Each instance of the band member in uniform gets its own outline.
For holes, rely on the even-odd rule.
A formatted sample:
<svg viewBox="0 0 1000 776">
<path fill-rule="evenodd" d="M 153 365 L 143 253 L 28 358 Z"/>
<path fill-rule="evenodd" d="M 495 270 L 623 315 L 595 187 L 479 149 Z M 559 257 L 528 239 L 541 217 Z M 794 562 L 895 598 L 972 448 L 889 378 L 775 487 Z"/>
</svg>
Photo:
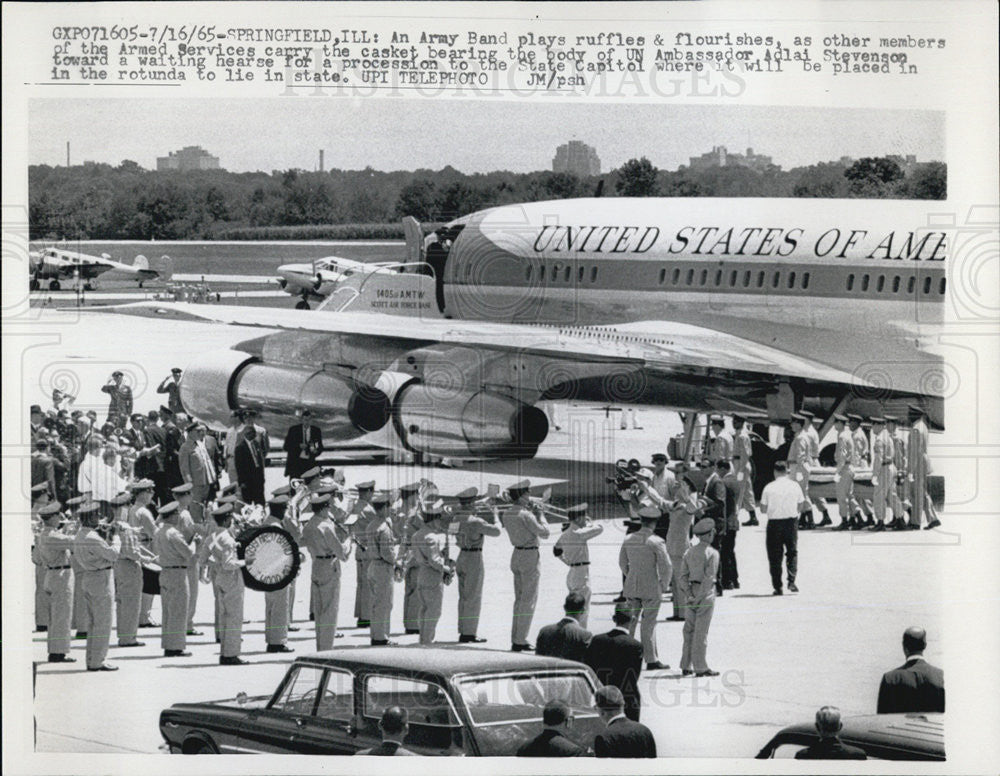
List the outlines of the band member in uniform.
<svg viewBox="0 0 1000 776">
<path fill-rule="evenodd" d="M 732 423 L 734 431 L 733 448 L 733 470 L 739 483 L 740 489 L 737 505 L 737 510 L 744 509 L 748 512 L 749 517 L 743 526 L 754 526 L 759 525 L 756 510 L 753 481 L 753 448 L 749 428 L 744 417 L 739 415 L 733 415 Z"/>
<path fill-rule="evenodd" d="M 370 560 L 367 568 L 367 572 L 371 595 L 370 637 L 372 646 L 389 645 L 391 613 L 393 605 L 394 583 L 397 577 L 402 578 L 402 569 L 397 564 L 396 543 L 390 519 L 390 497 L 388 493 L 383 492 L 375 495 L 371 503 L 375 511 L 368 534 Z"/>
<path fill-rule="evenodd" d="M 301 478 L 301 486 L 289 495 L 289 501 L 286 511 L 286 516 L 291 523 L 301 527 L 305 521 L 304 516 L 311 512 L 310 501 L 311 496 L 318 491 L 322 484 L 321 476 L 323 471 L 318 467 L 314 467 L 302 473 Z M 295 579 L 290 583 L 289 598 L 289 631 L 299 630 L 293 623 L 293 619 L 295 599 Z M 309 617 L 310 621 L 314 620 L 314 610 L 312 598 L 312 589 L 310 584 L 310 594 Z M 275 491 L 276 496 L 279 491 Z"/>
<path fill-rule="evenodd" d="M 207 527 L 205 521 L 199 523 L 195 521 L 191 512 L 192 492 L 193 486 L 189 483 L 172 488 L 172 494 L 178 505 L 178 527 L 185 541 L 189 543 L 194 543 L 196 549 L 205 536 Z M 187 635 L 192 636 L 203 635 L 195 628 L 194 621 L 198 601 L 200 577 L 197 551 L 196 555 L 188 566 L 188 604 Z"/>
<path fill-rule="evenodd" d="M 474 503 L 479 491 L 473 487 L 457 493 L 459 503 L 453 514 L 458 520 L 457 542 L 460 551 L 456 563 L 456 572 L 458 579 L 458 630 L 460 643 L 484 643 L 486 639 L 477 636 L 478 627 L 482 604 L 482 594 L 484 579 L 483 549 L 485 536 L 501 536 L 501 530 L 497 523 L 497 511 L 494 505 L 492 523 L 474 514 Z"/>
<path fill-rule="evenodd" d="M 924 410 L 919 405 L 909 405 L 909 416 L 911 425 L 908 445 L 907 480 L 909 484 L 909 498 L 911 505 L 910 528 L 920 528 L 921 514 L 926 514 L 927 523 L 925 529 L 932 529 L 941 525 L 927 486 L 927 478 L 930 472 L 928 450 L 929 431 Z"/>
<path fill-rule="evenodd" d="M 185 541 L 178 527 L 179 514 L 177 501 L 161 506 L 158 517 L 160 522 L 153 539 L 153 548 L 161 566 L 160 579 L 160 592 L 163 611 L 161 641 L 165 657 L 186 657 L 192 654 L 185 650 L 186 642 L 188 611 L 188 567 L 195 559 L 195 546 Z"/>
<path fill-rule="evenodd" d="M 423 507 L 422 511 L 425 527 L 412 536 L 412 547 L 418 567 L 417 581 L 420 598 L 420 607 L 419 618 L 420 632 L 419 643 L 427 646 L 434 642 L 437 626 L 442 610 L 443 586 L 451 581 L 454 566 L 445 555 L 446 529 L 443 503 L 439 500 Z"/>
<path fill-rule="evenodd" d="M 222 530 L 212 535 L 206 561 L 212 567 L 214 579 L 219 592 L 218 599 L 220 609 L 218 617 L 221 634 L 220 665 L 242 665 L 247 663 L 239 657 L 241 649 L 244 605 L 244 583 L 241 569 L 245 566 L 245 561 L 238 558 L 236 541 L 231 532 L 233 508 L 230 503 L 214 509 L 211 516 Z"/>
<path fill-rule="evenodd" d="M 81 525 L 73 543 L 73 555 L 77 561 L 79 572 L 74 580 L 75 592 L 83 596 L 88 622 L 86 656 L 87 671 L 114 671 L 118 668 L 105 662 L 109 646 L 112 621 L 113 594 L 112 583 L 112 568 L 118 557 L 121 541 L 115 534 L 110 544 L 98 533 L 99 506 L 94 502 L 89 502 L 81 506 L 78 513 Z"/>
<path fill-rule="evenodd" d="M 582 628 L 586 629 L 591 595 L 589 567 L 590 561 L 588 542 L 603 533 L 603 526 L 592 521 L 587 515 L 588 503 L 581 503 L 568 508 L 567 515 L 570 523 L 557 540 L 553 549 L 554 554 L 569 567 L 566 582 L 569 593 L 579 593 L 584 598 L 584 605 L 581 611 L 576 615 L 576 619 Z"/>
<path fill-rule="evenodd" d="M 375 514 L 370 502 L 374 494 L 374 481 L 367 481 L 357 484 L 357 499 L 349 514 L 357 515 L 352 531 L 357 548 L 355 554 L 357 569 L 354 614 L 357 619 L 357 628 L 370 628 L 370 598 L 371 592 L 367 574 L 370 557 L 368 534 Z"/>
<path fill-rule="evenodd" d="M 313 514 L 303 531 L 303 541 L 312 558 L 312 580 L 317 650 L 332 649 L 336 634 L 341 574 L 341 561 L 346 561 L 350 554 L 349 536 L 339 529 L 331 518 L 330 505 L 330 495 L 317 493 L 310 496 L 310 504 Z"/>
<path fill-rule="evenodd" d="M 414 482 L 400 488 L 400 500 L 395 509 L 398 535 L 401 541 L 400 560 L 404 568 L 404 587 L 403 620 L 405 634 L 419 634 L 419 612 L 420 604 L 417 583 L 417 565 L 412 553 L 411 538 L 424 524 L 419 512 L 419 500 L 420 482 Z"/>
<path fill-rule="evenodd" d="M 150 480 L 140 480 L 135 484 L 143 486 L 134 488 L 131 493 L 122 493 L 111 502 L 119 513 L 115 516 L 117 532 L 122 542 L 120 553 L 114 568 L 114 582 L 116 606 L 116 623 L 119 647 L 130 647 L 145 646 L 144 642 L 138 641 L 137 636 L 142 606 L 143 576 L 142 563 L 152 561 L 155 556 L 141 544 L 138 518 L 135 525 L 129 517 L 141 510 L 145 513 L 145 518 L 152 522 L 148 507 L 154 496 L 155 484 Z"/>
<path fill-rule="evenodd" d="M 316 460 L 323 450 L 323 443 L 321 429 L 317 426 L 312 424 L 312 412 L 306 408 L 300 412 L 301 423 L 290 427 L 283 444 L 283 449 L 287 455 L 284 474 L 291 479 L 297 478 L 316 465 Z"/>
<path fill-rule="evenodd" d="M 715 522 L 705 517 L 695 525 L 694 532 L 700 541 L 686 552 L 682 561 L 681 584 L 688 602 L 685 619 L 681 665 L 682 675 L 718 676 L 718 672 L 709 669 L 706 660 L 708 632 L 714 610 L 716 581 L 719 571 L 720 555 L 711 545 L 715 530 Z"/>
<path fill-rule="evenodd" d="M 540 567 L 538 539 L 549 537 L 549 530 L 540 516 L 536 514 L 529 498 L 530 481 L 522 480 L 507 489 L 513 504 L 504 513 L 502 522 L 513 548 L 510 564 L 514 579 L 514 591 L 515 595 L 512 622 L 512 651 L 527 651 L 533 649 L 527 639 L 537 601 Z"/>
<path fill-rule="evenodd" d="M 800 414 L 794 414 L 791 419 L 791 426 L 794 436 L 788 452 L 787 469 L 789 478 L 800 486 L 804 495 L 806 503 L 799 517 L 799 529 L 810 529 L 815 527 L 812 511 L 812 502 L 809 496 L 809 477 L 811 469 L 811 445 L 808 435 L 805 430 L 806 418 Z"/>
<path fill-rule="evenodd" d="M 670 668 L 659 661 L 656 637 L 656 620 L 660 607 L 662 594 L 669 590 L 672 577 L 672 568 L 664 541 L 652 532 L 660 515 L 658 508 L 650 506 L 640 509 L 639 515 L 643 524 L 639 531 L 626 537 L 619 554 L 619 565 L 626 578 L 624 591 L 628 604 L 637 618 L 641 618 L 641 638 L 647 670 Z M 637 620 L 632 620 L 630 635 L 634 635 Z"/>
<path fill-rule="evenodd" d="M 290 597 L 294 591 L 292 579 L 287 586 L 278 590 L 265 592 L 265 637 L 267 653 L 289 653 L 295 651 L 287 643 L 289 627 L 289 615 Z M 299 545 L 302 541 L 301 530 L 286 514 L 286 508 L 289 502 L 287 492 L 279 493 L 275 491 L 268 503 L 268 515 L 263 522 L 264 526 L 274 525 L 286 530 Z M 287 491 L 287 485 L 284 489 L 278 489 Z"/>
<path fill-rule="evenodd" d="M 42 521 L 41 530 L 36 539 L 36 549 L 41 568 L 45 571 L 43 586 L 47 599 L 47 640 L 48 662 L 76 662 L 70 655 L 71 625 L 74 578 L 69 560 L 74 546 L 74 538 L 60 530 L 63 517 L 60 503 L 52 502 L 40 508 L 37 513 Z"/>
<path fill-rule="evenodd" d="M 76 631 L 74 639 L 86 639 L 88 634 L 88 614 L 80 576 L 82 571 L 76 554 L 72 553 L 70 557 L 71 568 L 74 575 L 72 621 L 72 628 Z M 90 501 L 90 492 L 88 491 L 78 496 L 68 499 L 65 504 L 68 511 L 67 517 L 69 521 L 79 523 L 79 509 Z"/>
<path fill-rule="evenodd" d="M 853 521 L 852 506 L 854 495 L 854 480 L 851 462 L 854 456 L 854 445 L 852 432 L 847 428 L 847 416 L 843 414 L 834 414 L 834 426 L 837 436 L 835 451 L 835 462 L 836 470 L 835 477 L 837 500 L 841 521 L 835 530 L 847 530 Z"/>
</svg>

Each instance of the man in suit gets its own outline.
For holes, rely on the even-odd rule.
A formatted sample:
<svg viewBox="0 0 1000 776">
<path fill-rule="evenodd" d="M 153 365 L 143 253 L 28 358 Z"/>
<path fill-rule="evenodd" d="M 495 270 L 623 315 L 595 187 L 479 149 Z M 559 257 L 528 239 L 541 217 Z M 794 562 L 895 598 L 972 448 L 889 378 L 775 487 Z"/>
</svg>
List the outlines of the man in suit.
<svg viewBox="0 0 1000 776">
<path fill-rule="evenodd" d="M 820 737 L 819 741 L 796 753 L 795 759 L 836 759 L 867 760 L 867 755 L 862 749 L 846 745 L 841 742 L 839 736 L 842 725 L 840 711 L 837 707 L 824 706 L 816 713 L 815 726 Z"/>
<path fill-rule="evenodd" d="M 564 603 L 565 616 L 557 623 L 544 626 L 538 633 L 536 643 L 536 654 L 558 657 L 583 662 L 585 652 L 593 635 L 581 626 L 578 619 L 585 610 L 587 599 L 579 592 L 570 592 L 566 597 Z"/>
<path fill-rule="evenodd" d="M 192 497 L 191 512 L 195 522 L 204 523 L 204 505 L 213 498 L 218 488 L 218 477 L 213 460 L 215 443 L 214 438 L 206 438 L 206 427 L 199 423 L 192 423 L 188 428 L 187 439 L 178 451 L 178 462 L 183 482 L 192 484 Z"/>
<path fill-rule="evenodd" d="M 655 741 L 651 732 L 646 726 L 627 717 L 624 711 L 624 697 L 618 688 L 611 686 L 600 687 L 595 695 L 595 704 L 602 720 L 607 727 L 605 732 L 597 734 L 593 743 L 596 757 L 619 758 L 655 758 L 657 754 Z"/>
<path fill-rule="evenodd" d="M 735 505 L 731 504 L 723 478 L 730 468 L 729 460 L 718 458 L 714 467 L 707 468 L 708 475 L 703 486 L 703 494 L 708 502 L 703 516 L 714 520 L 715 530 L 712 547 L 721 555 L 723 537 L 728 533 L 728 521 L 729 509 Z M 721 575 L 716 578 L 716 595 L 722 595 L 723 590 L 722 586 Z"/>
<path fill-rule="evenodd" d="M 402 742 L 408 733 L 408 713 L 404 708 L 397 706 L 390 706 L 383 711 L 379 726 L 382 737 L 382 742 L 379 746 L 360 750 L 354 755 L 367 756 L 415 756 L 415 753 L 403 747 Z"/>
<path fill-rule="evenodd" d="M 248 426 L 244 431 L 244 435 L 236 445 L 234 455 L 238 481 L 243 502 L 261 505 L 265 503 L 264 491 L 265 471 L 265 454 L 262 450 L 257 437 L 256 429 L 252 426 Z"/>
<path fill-rule="evenodd" d="M 619 565 L 625 577 L 624 594 L 630 608 L 641 617 L 641 637 L 647 669 L 653 670 L 670 668 L 658 660 L 656 637 L 656 622 L 663 593 L 669 590 L 672 578 L 672 569 L 664 541 L 653 533 L 661 513 L 658 508 L 649 506 L 638 510 L 642 525 L 640 530 L 626 537 L 619 554 Z M 630 626 L 632 636 L 636 626 L 634 619 Z"/>
<path fill-rule="evenodd" d="M 926 648 L 926 633 L 924 629 L 916 626 L 907 629 L 903 634 L 902 647 L 907 659 L 903 665 L 883 675 L 878 696 L 877 713 L 945 712 L 945 695 L 943 671 L 925 661 L 923 653 Z"/>
<path fill-rule="evenodd" d="M 638 687 L 638 680 L 642 665 L 643 650 L 640 642 L 629 635 L 629 628 L 633 615 L 627 604 L 618 604 L 613 615 L 614 627 L 607 633 L 595 635 L 591 640 L 584 655 L 583 661 L 592 668 L 603 685 L 617 687 L 622 693 L 624 700 L 624 713 L 630 719 L 637 722 L 640 716 L 641 696 Z"/>
<path fill-rule="evenodd" d="M 572 723 L 572 717 L 568 706 L 560 701 L 549 701 L 543 711 L 543 722 L 544 728 L 540 734 L 520 747 L 517 752 L 517 757 L 565 757 L 580 756 L 585 754 L 584 750 L 566 736 L 569 728 Z"/>
<path fill-rule="evenodd" d="M 741 485 L 736 473 L 730 470 L 728 464 L 724 466 L 717 464 L 717 470 L 726 490 L 726 530 L 719 543 L 720 561 L 720 575 L 721 585 L 724 590 L 739 589 L 739 579 L 737 561 L 735 553 L 735 545 L 740 523 L 738 517 L 741 489 Z"/>
<path fill-rule="evenodd" d="M 302 409 L 301 414 L 301 423 L 290 427 L 283 444 L 283 449 L 287 455 L 284 473 L 289 479 L 299 478 L 302 474 L 315 466 L 317 458 L 323 450 L 323 442 L 320 428 L 311 423 L 312 414 L 309 409 Z"/>
</svg>

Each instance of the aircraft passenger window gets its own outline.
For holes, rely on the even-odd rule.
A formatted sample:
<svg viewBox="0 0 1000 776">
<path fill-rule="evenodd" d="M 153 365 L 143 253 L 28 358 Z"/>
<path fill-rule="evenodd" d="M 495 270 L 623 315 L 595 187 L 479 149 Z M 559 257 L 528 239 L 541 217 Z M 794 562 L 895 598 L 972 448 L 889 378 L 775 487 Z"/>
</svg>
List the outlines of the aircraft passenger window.
<svg viewBox="0 0 1000 776">
<path fill-rule="evenodd" d="M 808 289 L 810 280 L 810 272 L 805 272 L 802 278 L 802 289 Z"/>
<path fill-rule="evenodd" d="M 757 287 L 761 289 L 764 285 L 765 279 L 765 271 L 760 271 L 758 275 L 757 282 Z"/>
<path fill-rule="evenodd" d="M 707 269 L 705 269 L 701 272 L 699 285 L 703 286 L 706 285 L 708 273 Z"/>
<path fill-rule="evenodd" d="M 551 277 L 551 281 L 557 281 L 558 277 L 560 266 L 559 264 L 555 264 L 552 266 Z"/>
<path fill-rule="evenodd" d="M 778 288 L 780 284 L 780 271 L 776 271 L 773 276 L 772 284 L 773 288 Z"/>
<path fill-rule="evenodd" d="M 943 295 L 945 293 L 946 285 L 946 280 L 943 276 L 939 283 L 939 294 Z"/>
<path fill-rule="evenodd" d="M 751 275 L 751 271 L 747 270 L 744 274 L 743 285 L 747 289 L 750 285 Z"/>
<path fill-rule="evenodd" d="M 913 294 L 915 290 L 915 276 L 910 276 L 908 280 L 907 291 L 908 294 Z"/>
<path fill-rule="evenodd" d="M 694 269 L 689 269 L 687 274 L 686 283 L 688 286 L 692 285 L 694 276 Z"/>
<path fill-rule="evenodd" d="M 568 283 L 570 281 L 571 277 L 571 268 L 572 267 L 568 266 L 565 268 L 564 275 L 564 281 Z"/>
<path fill-rule="evenodd" d="M 877 292 L 881 293 L 884 289 L 885 285 L 885 275 L 879 275 L 877 283 Z"/>
<path fill-rule="evenodd" d="M 923 287 L 923 293 L 926 294 L 930 293 L 932 280 L 930 276 L 925 277 Z"/>
<path fill-rule="evenodd" d="M 867 292 L 869 288 L 870 282 L 870 276 L 866 273 L 862 278 L 862 291 Z"/>
<path fill-rule="evenodd" d="M 664 268 L 660 270 L 659 277 L 659 284 L 662 285 L 664 284 L 666 276 L 666 269 Z"/>
<path fill-rule="evenodd" d="M 849 291 L 853 290 L 855 278 L 854 274 L 849 274 L 847 282 L 847 290 Z"/>
<path fill-rule="evenodd" d="M 717 287 L 721 285 L 722 279 L 722 272 L 723 271 L 719 270 L 716 272 L 715 279 L 715 286 Z"/>
<path fill-rule="evenodd" d="M 738 275 L 738 270 L 733 270 L 730 275 L 730 281 L 729 283 L 730 287 L 735 287 L 737 283 Z"/>
<path fill-rule="evenodd" d="M 595 266 L 591 268 L 590 279 L 591 283 L 595 283 L 598 275 L 598 268 Z"/>
<path fill-rule="evenodd" d="M 677 285 L 679 281 L 680 275 L 680 268 L 674 268 L 672 275 L 672 281 L 671 281 L 673 285 Z"/>
<path fill-rule="evenodd" d="M 578 269 L 578 282 L 583 282 L 585 273 L 585 267 L 581 264 Z"/>
<path fill-rule="evenodd" d="M 788 282 L 788 288 L 790 289 L 794 288 L 796 276 L 796 273 L 793 271 L 789 273 L 787 284 Z"/>
<path fill-rule="evenodd" d="M 900 289 L 901 284 L 901 280 L 900 276 L 894 276 L 892 289 L 893 293 L 898 293 Z"/>
</svg>

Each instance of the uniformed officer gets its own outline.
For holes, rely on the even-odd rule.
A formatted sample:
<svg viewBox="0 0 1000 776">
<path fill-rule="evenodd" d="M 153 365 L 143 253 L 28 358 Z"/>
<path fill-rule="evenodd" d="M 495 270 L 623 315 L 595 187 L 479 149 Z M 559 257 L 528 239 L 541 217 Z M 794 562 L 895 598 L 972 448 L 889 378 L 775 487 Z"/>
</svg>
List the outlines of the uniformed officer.
<svg viewBox="0 0 1000 776">
<path fill-rule="evenodd" d="M 370 554 L 368 534 L 375 514 L 370 502 L 374 494 L 375 481 L 367 481 L 357 484 L 357 499 L 350 512 L 357 517 L 352 527 L 352 531 L 357 548 L 355 555 L 357 567 L 354 614 L 357 619 L 357 628 L 370 628 L 370 606 L 371 590 L 367 575 L 368 565 L 371 558 Z"/>
<path fill-rule="evenodd" d="M 512 651 L 532 651 L 533 647 L 527 640 L 537 601 L 540 572 L 539 539 L 549 538 L 549 530 L 540 516 L 536 514 L 529 499 L 530 480 L 522 480 L 507 489 L 513 504 L 503 514 L 502 522 L 513 548 L 510 564 L 514 579 L 514 602 L 512 624 Z"/>
<path fill-rule="evenodd" d="M 394 530 L 400 541 L 399 559 L 404 568 L 403 625 L 406 634 L 419 634 L 419 594 L 417 586 L 417 567 L 411 549 L 411 536 L 424 525 L 419 510 L 419 494 L 421 483 L 414 482 L 400 487 L 400 501 L 394 506 L 395 522 Z"/>
<path fill-rule="evenodd" d="M 852 435 L 853 449 L 851 465 L 855 478 L 859 471 L 868 467 L 870 447 L 868 436 L 862 425 L 862 417 L 857 414 L 851 413 L 847 415 L 849 427 Z M 858 530 L 866 525 L 873 526 L 874 522 L 869 514 L 866 518 L 859 502 L 855 501 L 856 513 L 860 519 L 851 527 Z"/>
<path fill-rule="evenodd" d="M 812 511 L 812 502 L 809 497 L 809 477 L 811 469 L 811 443 L 805 430 L 806 418 L 797 413 L 791 416 L 791 427 L 794 435 L 788 452 L 787 467 L 789 478 L 798 484 L 802 490 L 806 501 L 799 518 L 799 529 L 810 529 L 815 527 Z"/>
<path fill-rule="evenodd" d="M 635 616 L 630 626 L 630 635 L 634 635 L 637 621 L 641 620 L 641 639 L 647 669 L 652 670 L 670 668 L 659 661 L 656 637 L 656 621 L 660 607 L 662 594 L 669 590 L 672 576 L 672 567 L 663 539 L 653 533 L 660 514 L 658 508 L 647 506 L 638 510 L 642 524 L 640 530 L 626 537 L 619 554 L 619 565 L 625 577 L 624 595 Z"/>
<path fill-rule="evenodd" d="M 895 471 L 894 481 L 890 484 L 889 503 L 893 513 L 892 526 L 894 530 L 906 530 L 907 524 L 904 503 L 906 497 L 906 467 L 908 459 L 906 448 L 908 437 L 907 433 L 899 427 L 898 418 L 889 414 L 885 415 L 887 423 L 887 432 L 893 442 L 893 464 Z"/>
<path fill-rule="evenodd" d="M 683 635 L 681 666 L 683 676 L 693 673 L 699 677 L 718 676 L 718 672 L 709 669 L 706 660 L 708 632 L 714 610 L 715 600 L 715 582 L 718 574 L 720 558 L 718 553 L 711 545 L 715 530 L 715 522 L 708 517 L 695 524 L 694 531 L 699 541 L 686 552 L 682 561 L 681 584 L 687 599 L 687 605 Z"/>
<path fill-rule="evenodd" d="M 215 583 L 218 589 L 219 614 L 218 618 L 221 634 L 220 665 L 242 665 L 247 662 L 239 657 L 241 649 L 244 605 L 244 583 L 241 569 L 245 566 L 245 561 L 238 558 L 236 541 L 231 532 L 233 509 L 232 504 L 226 504 L 211 511 L 217 526 L 223 528 L 211 536 L 206 562 L 212 567 Z"/>
<path fill-rule="evenodd" d="M 755 526 L 759 524 L 756 512 L 756 507 L 753 484 L 753 455 L 752 442 L 749 428 L 744 417 L 740 415 L 733 415 L 732 420 L 734 432 L 733 459 L 733 471 L 739 483 L 739 491 L 736 507 L 737 511 L 742 508 L 748 512 L 749 517 L 743 526 Z"/>
<path fill-rule="evenodd" d="M 50 504 L 49 485 L 47 481 L 34 485 L 31 489 L 31 505 L 32 513 L 31 517 L 33 541 L 31 551 L 31 556 L 35 569 L 34 611 L 36 632 L 46 632 L 49 624 L 50 603 L 45 588 L 46 567 L 40 558 L 38 551 L 38 535 L 42 529 L 44 523 L 39 516 L 39 510 Z M 72 599 L 70 604 L 72 609 Z"/>
<path fill-rule="evenodd" d="M 371 595 L 370 637 L 372 646 L 389 645 L 391 613 L 393 605 L 394 583 L 397 577 L 402 578 L 402 568 L 397 565 L 397 551 L 396 542 L 390 519 L 390 495 L 381 491 L 373 496 L 371 504 L 374 510 L 371 526 L 367 534 L 370 542 L 370 560 L 367 567 L 367 572 Z"/>
<path fill-rule="evenodd" d="M 880 416 L 870 418 L 873 436 L 871 445 L 872 461 L 873 507 L 875 523 L 871 530 L 882 531 L 887 527 L 885 520 L 890 494 L 895 485 L 894 446 L 893 441 L 886 428 L 886 419 Z"/>
<path fill-rule="evenodd" d="M 312 494 L 316 492 L 320 486 L 322 470 L 318 467 L 313 467 L 303 472 L 300 478 L 302 485 L 289 494 L 289 503 L 286 509 L 286 516 L 291 523 L 301 526 L 304 521 L 303 517 L 311 511 L 309 500 Z M 295 589 L 295 579 L 290 583 L 288 613 L 289 617 L 289 630 L 294 631 L 299 629 L 292 624 L 294 619 Z M 314 621 L 314 611 L 312 599 L 312 590 L 310 584 L 310 596 L 309 619 Z M 280 489 L 275 491 L 275 495 L 280 495 Z"/>
<path fill-rule="evenodd" d="M 690 537 L 692 523 L 704 512 L 705 502 L 699 495 L 697 488 L 688 476 L 680 476 L 678 488 L 678 497 L 672 504 L 670 527 L 665 542 L 667 553 L 671 563 L 671 594 L 673 613 L 669 619 L 673 621 L 682 621 L 686 620 L 687 603 L 680 577 L 681 565 L 684 555 L 691 546 Z"/>
<path fill-rule="evenodd" d="M 74 582 L 77 594 L 82 594 L 88 623 L 86 657 L 87 671 L 114 671 L 118 668 L 105 662 L 110 640 L 113 601 L 112 568 L 118 557 L 121 539 L 115 534 L 110 545 L 96 530 L 99 519 L 99 507 L 96 502 L 87 502 L 81 506 L 78 513 L 81 525 L 73 544 L 73 556 L 77 561 L 79 572 Z"/>
<path fill-rule="evenodd" d="M 438 622 L 441 616 L 444 584 L 450 583 L 454 565 L 445 556 L 445 537 L 446 525 L 442 524 L 445 519 L 442 502 L 438 500 L 423 507 L 422 516 L 425 522 L 425 527 L 416 532 L 412 538 L 412 546 L 418 569 L 417 581 L 420 600 L 419 623 L 420 629 L 419 644 L 429 645 L 434 642 Z"/>
<path fill-rule="evenodd" d="M 142 603 L 143 576 L 142 563 L 153 559 L 152 553 L 141 546 L 139 538 L 140 528 L 131 522 L 130 515 L 133 511 L 144 510 L 149 518 L 148 507 L 154 496 L 155 488 L 151 480 L 146 480 L 149 486 L 118 494 L 110 503 L 117 513 L 115 517 L 117 533 L 122 543 L 120 552 L 114 568 L 114 581 L 116 608 L 116 623 L 119 647 L 136 647 L 146 645 L 137 639 Z"/>
<path fill-rule="evenodd" d="M 87 639 L 89 623 L 86 604 L 80 577 L 82 570 L 75 552 L 70 558 L 71 569 L 74 575 L 72 621 L 72 628 L 76 631 L 74 639 Z M 66 500 L 65 506 L 68 511 L 67 518 L 70 522 L 79 522 L 79 511 L 82 506 L 90 502 L 90 492 L 88 491 L 78 496 Z"/>
<path fill-rule="evenodd" d="M 172 488 L 172 494 L 178 505 L 178 527 L 185 541 L 194 544 L 196 548 L 196 554 L 188 568 L 188 602 L 187 635 L 192 637 L 203 634 L 195 628 L 194 622 L 199 590 L 199 567 L 197 553 L 197 548 L 207 532 L 207 528 L 203 514 L 199 523 L 195 520 L 191 509 L 193 485 L 188 483 Z"/>
<path fill-rule="evenodd" d="M 592 521 L 587 514 L 588 504 L 584 502 L 569 507 L 566 512 L 570 523 L 557 540 L 553 549 L 554 554 L 569 567 L 566 581 L 568 592 L 582 595 L 585 602 L 584 609 L 575 616 L 581 627 L 586 628 L 591 595 L 590 578 L 590 560 L 588 542 L 603 533 L 603 526 Z"/>
<path fill-rule="evenodd" d="M 289 628 L 289 610 L 291 597 L 293 593 L 294 579 L 282 589 L 265 592 L 265 632 L 266 652 L 271 653 L 289 653 L 295 651 L 287 643 Z M 268 515 L 263 522 L 264 526 L 274 525 L 280 527 L 291 535 L 298 545 L 302 542 L 302 536 L 299 528 L 286 514 L 286 509 L 289 502 L 288 487 L 278 488 L 281 492 L 275 491 L 268 503 Z"/>
<path fill-rule="evenodd" d="M 810 411 L 803 409 L 798 413 L 804 417 L 804 431 L 809 440 L 810 458 L 810 470 L 814 469 L 819 466 L 820 439 L 818 431 L 815 425 L 815 414 Z M 818 497 L 813 502 L 814 507 L 819 510 L 822 515 L 822 519 L 818 526 L 823 527 L 832 524 L 824 498 Z"/>
<path fill-rule="evenodd" d="M 43 522 L 36 540 L 36 548 L 40 566 L 45 572 L 43 583 L 47 606 L 46 618 L 48 623 L 47 634 L 48 662 L 76 662 L 70 655 L 71 626 L 74 579 L 70 563 L 74 542 L 73 537 L 60 530 L 63 515 L 59 502 L 51 502 L 41 507 L 37 513 Z"/>
<path fill-rule="evenodd" d="M 909 498 L 911 505 L 910 528 L 919 528 L 922 514 L 926 514 L 927 524 L 923 527 L 927 530 L 939 527 L 941 523 L 934 506 L 933 501 L 927 488 L 927 478 L 930 472 L 928 448 L 929 429 L 926 420 L 926 413 L 920 405 L 909 405 L 909 417 L 911 425 L 907 450 L 908 456 L 907 471 L 907 480 L 909 484 Z"/>
<path fill-rule="evenodd" d="M 710 423 L 710 427 L 715 436 L 711 443 L 708 457 L 713 461 L 724 460 L 731 462 L 733 455 L 734 442 L 732 434 L 725 429 L 725 420 L 720 416 L 711 417 Z"/>
<path fill-rule="evenodd" d="M 834 414 L 834 425 L 837 436 L 835 451 L 835 464 L 836 468 L 835 477 L 837 502 L 841 521 L 835 530 L 847 530 L 854 519 L 852 512 L 852 505 L 854 490 L 854 479 L 851 464 L 854 455 L 853 448 L 853 434 L 847 427 L 847 416 L 843 414 Z"/>
<path fill-rule="evenodd" d="M 187 578 L 188 568 L 195 558 L 194 544 L 186 542 L 177 526 L 179 518 L 177 502 L 171 502 L 160 507 L 158 516 L 160 523 L 153 538 L 153 549 L 158 558 L 161 567 L 160 578 L 160 594 L 163 611 L 161 641 L 165 657 L 186 657 L 192 654 L 185 649 L 186 643 L 188 608 L 188 585 Z"/>
<path fill-rule="evenodd" d="M 330 508 L 330 493 L 317 493 L 310 496 L 310 504 L 313 514 L 303 531 L 303 541 L 312 558 L 312 582 L 317 650 L 332 649 L 336 634 L 341 574 L 341 561 L 346 561 L 351 553 L 348 534 L 337 527 L 332 519 Z"/>
<path fill-rule="evenodd" d="M 484 519 L 475 514 L 474 503 L 479 492 L 474 486 L 457 493 L 458 505 L 453 513 L 459 522 L 456 536 L 459 552 L 456 563 L 456 572 L 458 579 L 458 630 L 460 643 L 482 643 L 487 640 L 477 635 L 482 603 L 484 575 L 483 549 L 485 536 L 499 537 L 502 531 L 497 523 L 497 509 L 493 507 L 491 520 Z"/>
</svg>

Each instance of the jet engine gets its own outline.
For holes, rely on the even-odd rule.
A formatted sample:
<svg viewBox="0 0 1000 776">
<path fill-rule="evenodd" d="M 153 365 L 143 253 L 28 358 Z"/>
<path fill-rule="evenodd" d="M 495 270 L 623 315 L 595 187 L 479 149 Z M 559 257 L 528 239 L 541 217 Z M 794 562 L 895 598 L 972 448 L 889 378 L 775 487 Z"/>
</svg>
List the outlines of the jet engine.
<svg viewBox="0 0 1000 776">
<path fill-rule="evenodd" d="M 182 404 L 191 415 L 217 428 L 226 428 L 231 411 L 237 409 L 254 409 L 260 412 L 261 423 L 272 435 L 284 433 L 297 422 L 296 412 L 300 407 L 312 410 L 313 420 L 331 440 L 349 440 L 380 429 L 388 422 L 391 411 L 390 399 L 378 388 L 361 384 L 347 376 L 308 366 L 268 364 L 256 356 L 237 350 L 207 352 L 194 360 L 185 370 L 180 386 Z"/>
</svg>

